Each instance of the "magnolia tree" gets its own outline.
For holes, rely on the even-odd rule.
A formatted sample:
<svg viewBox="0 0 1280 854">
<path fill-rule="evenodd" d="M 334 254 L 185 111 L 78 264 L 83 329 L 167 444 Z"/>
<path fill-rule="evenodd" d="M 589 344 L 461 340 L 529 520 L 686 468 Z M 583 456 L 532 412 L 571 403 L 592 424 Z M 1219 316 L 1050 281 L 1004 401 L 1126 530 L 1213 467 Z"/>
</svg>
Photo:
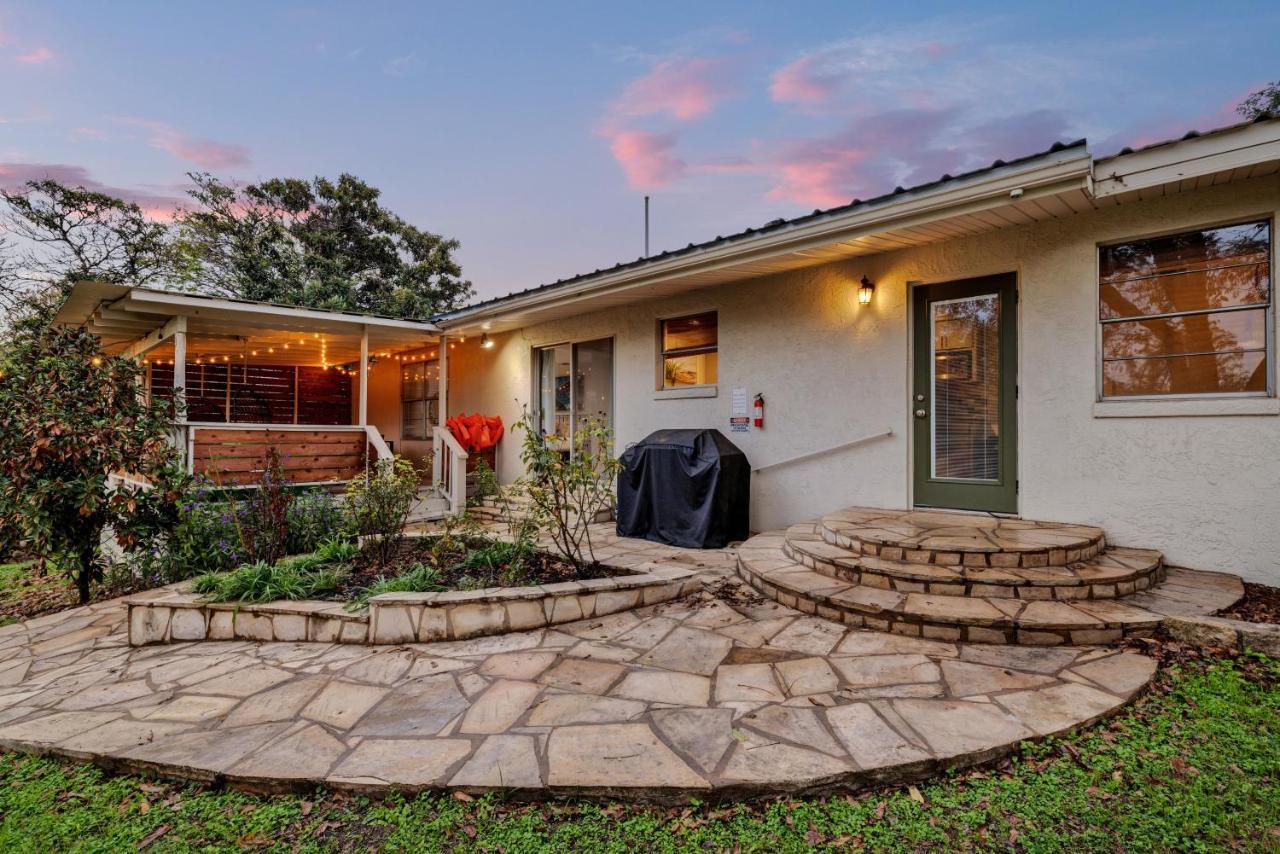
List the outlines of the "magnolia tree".
<svg viewBox="0 0 1280 854">
<path fill-rule="evenodd" d="M 108 527 L 125 550 L 150 544 L 176 521 L 182 475 L 167 435 L 177 413 L 171 401 L 146 400 L 140 393 L 140 366 L 133 360 L 102 355 L 96 338 L 83 330 L 46 328 L 10 338 L 0 356 L 0 523 L 16 531 L 25 548 L 65 570 L 74 580 L 82 603 L 89 600 L 92 581 L 102 578 L 101 540 Z M 116 473 L 152 483 L 151 489 L 121 485 Z"/>
</svg>

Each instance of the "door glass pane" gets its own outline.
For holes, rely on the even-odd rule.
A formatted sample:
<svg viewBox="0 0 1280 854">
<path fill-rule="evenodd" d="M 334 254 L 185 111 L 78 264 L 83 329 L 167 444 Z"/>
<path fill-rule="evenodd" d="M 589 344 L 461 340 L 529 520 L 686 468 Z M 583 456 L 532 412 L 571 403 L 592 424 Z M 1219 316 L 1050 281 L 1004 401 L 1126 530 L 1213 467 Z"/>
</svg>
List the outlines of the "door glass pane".
<svg viewBox="0 0 1280 854">
<path fill-rule="evenodd" d="M 930 307 L 932 350 L 932 477 L 946 479 L 999 480 L 1000 384 L 999 343 L 1000 306 L 998 293 L 932 303 Z"/>
<path fill-rule="evenodd" d="M 574 430 L 578 430 L 589 421 L 598 422 L 611 427 L 612 403 L 612 339 L 603 339 L 574 345 Z"/>
<path fill-rule="evenodd" d="M 571 426 L 570 421 L 572 397 L 571 370 L 571 349 L 569 345 L 559 345 L 538 350 L 538 383 L 537 426 L 545 435 L 559 437 L 560 443 L 567 449 Z"/>
</svg>

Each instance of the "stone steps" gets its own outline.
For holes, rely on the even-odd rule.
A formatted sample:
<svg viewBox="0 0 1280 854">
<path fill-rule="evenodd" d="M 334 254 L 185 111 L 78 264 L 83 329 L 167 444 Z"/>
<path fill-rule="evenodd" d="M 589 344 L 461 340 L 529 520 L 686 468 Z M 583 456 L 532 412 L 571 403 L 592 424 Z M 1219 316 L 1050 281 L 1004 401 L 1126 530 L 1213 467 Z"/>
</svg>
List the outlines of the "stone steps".
<svg viewBox="0 0 1280 854">
<path fill-rule="evenodd" d="M 939 565 L 922 555 L 912 560 L 898 560 L 866 555 L 829 541 L 825 527 L 808 524 L 788 529 L 783 551 L 790 559 L 820 573 L 854 584 L 904 592 L 1042 600 L 1112 599 L 1148 589 L 1164 579 L 1163 556 L 1155 550 L 1109 547 L 1091 559 L 1059 566 L 998 568 L 989 566 Z"/>
<path fill-rule="evenodd" d="M 1158 551 L 1107 547 L 1101 529 L 959 514 L 851 509 L 817 521 L 750 538 L 738 550 L 738 574 L 757 590 L 787 606 L 850 625 L 939 640 L 1028 645 L 1096 644 L 1152 634 L 1167 615 L 1209 614 L 1230 606 L 1244 594 L 1238 577 L 1165 566 Z"/>
</svg>

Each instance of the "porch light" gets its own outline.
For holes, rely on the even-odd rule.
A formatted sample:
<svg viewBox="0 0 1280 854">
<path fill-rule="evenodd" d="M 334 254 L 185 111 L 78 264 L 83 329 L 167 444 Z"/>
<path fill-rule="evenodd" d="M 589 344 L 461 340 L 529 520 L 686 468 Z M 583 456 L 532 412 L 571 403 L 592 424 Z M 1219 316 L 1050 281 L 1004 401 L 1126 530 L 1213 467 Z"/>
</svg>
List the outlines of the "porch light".
<svg viewBox="0 0 1280 854">
<path fill-rule="evenodd" d="M 490 338 L 486 332 L 482 334 L 480 346 L 484 349 L 491 349 L 494 345 L 494 341 Z"/>
<path fill-rule="evenodd" d="M 861 279 L 857 293 L 858 303 L 864 306 L 870 304 L 875 291 L 875 285 L 864 275 Z"/>
</svg>

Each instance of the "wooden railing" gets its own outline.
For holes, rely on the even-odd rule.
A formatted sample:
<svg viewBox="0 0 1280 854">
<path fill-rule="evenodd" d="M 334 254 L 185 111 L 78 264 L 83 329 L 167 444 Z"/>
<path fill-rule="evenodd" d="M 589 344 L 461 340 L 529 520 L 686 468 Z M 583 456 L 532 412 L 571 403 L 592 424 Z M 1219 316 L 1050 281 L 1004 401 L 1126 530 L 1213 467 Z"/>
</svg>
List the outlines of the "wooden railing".
<svg viewBox="0 0 1280 854">
<path fill-rule="evenodd" d="M 188 471 L 221 486 L 232 487 L 249 485 L 261 479 L 268 450 L 274 447 L 280 454 L 286 481 L 295 484 L 321 484 L 345 482 L 365 473 L 372 437 L 366 426 L 244 425 L 215 424 L 211 425 L 188 424 L 187 428 Z M 374 445 L 376 456 L 391 455 L 379 436 Z"/>
<path fill-rule="evenodd" d="M 432 433 L 433 443 L 433 483 L 449 503 L 449 515 L 460 515 L 466 508 L 466 463 L 468 455 L 466 451 L 447 428 L 435 426 Z"/>
</svg>

